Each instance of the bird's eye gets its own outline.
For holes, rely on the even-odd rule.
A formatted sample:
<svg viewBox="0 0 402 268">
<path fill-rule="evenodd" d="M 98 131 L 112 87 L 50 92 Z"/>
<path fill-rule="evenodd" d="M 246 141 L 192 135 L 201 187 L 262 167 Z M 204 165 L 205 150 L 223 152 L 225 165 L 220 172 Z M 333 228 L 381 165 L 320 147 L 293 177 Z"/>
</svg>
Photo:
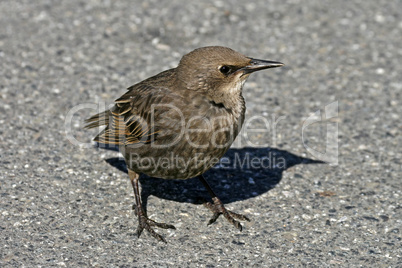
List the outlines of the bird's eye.
<svg viewBox="0 0 402 268">
<path fill-rule="evenodd" d="M 226 75 L 230 73 L 231 72 L 231 68 L 228 66 L 224 65 L 220 67 L 219 70 L 222 74 Z"/>
</svg>

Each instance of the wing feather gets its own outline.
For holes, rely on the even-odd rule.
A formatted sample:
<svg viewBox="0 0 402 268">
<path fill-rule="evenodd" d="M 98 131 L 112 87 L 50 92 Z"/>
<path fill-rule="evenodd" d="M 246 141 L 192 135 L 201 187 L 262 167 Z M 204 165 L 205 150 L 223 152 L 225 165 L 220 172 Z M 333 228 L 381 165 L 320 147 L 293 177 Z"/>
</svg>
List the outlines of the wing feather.
<svg viewBox="0 0 402 268">
<path fill-rule="evenodd" d="M 152 104 L 157 104 L 163 100 L 166 96 L 163 92 L 168 89 L 157 82 L 168 79 L 173 74 L 171 70 L 161 73 L 153 78 L 153 83 L 149 83 L 149 79 L 130 87 L 127 92 L 115 101 L 115 105 L 109 110 L 102 112 L 91 117 L 84 121 L 88 124 L 84 128 L 93 128 L 105 126 L 107 127 L 97 135 L 94 140 L 100 143 L 119 145 L 127 145 L 137 143 L 149 143 L 155 140 L 159 131 L 156 126 L 151 126 L 151 108 Z"/>
</svg>

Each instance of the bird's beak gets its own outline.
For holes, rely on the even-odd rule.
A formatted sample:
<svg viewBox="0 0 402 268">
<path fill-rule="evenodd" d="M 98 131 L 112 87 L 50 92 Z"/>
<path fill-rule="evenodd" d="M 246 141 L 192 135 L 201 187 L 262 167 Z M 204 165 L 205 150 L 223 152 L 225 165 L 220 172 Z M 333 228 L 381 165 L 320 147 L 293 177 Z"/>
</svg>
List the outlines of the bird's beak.
<svg viewBox="0 0 402 268">
<path fill-rule="evenodd" d="M 250 61 L 248 65 L 240 69 L 243 71 L 243 75 L 252 73 L 253 72 L 265 69 L 279 67 L 283 66 L 284 64 L 280 62 L 270 61 L 256 59 L 250 58 Z"/>
</svg>

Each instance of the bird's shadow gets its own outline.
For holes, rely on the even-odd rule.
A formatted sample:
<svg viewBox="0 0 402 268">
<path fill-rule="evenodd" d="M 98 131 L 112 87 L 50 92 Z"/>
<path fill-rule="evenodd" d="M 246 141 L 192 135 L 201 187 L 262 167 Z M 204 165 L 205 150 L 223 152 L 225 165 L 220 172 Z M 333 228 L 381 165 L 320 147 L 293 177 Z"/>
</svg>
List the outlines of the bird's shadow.
<svg viewBox="0 0 402 268">
<path fill-rule="evenodd" d="M 299 164 L 322 164 L 324 162 L 298 156 L 283 150 L 268 148 L 255 148 L 248 147 L 240 149 L 230 149 L 216 166 L 207 171 L 204 176 L 224 204 L 247 199 L 263 194 L 273 188 L 281 181 L 283 172 L 289 168 Z M 197 204 L 202 203 L 203 198 L 208 198 L 208 193 L 199 180 L 195 178 L 184 180 L 169 180 L 150 177 L 142 174 L 140 180 L 142 187 L 142 200 L 145 208 L 147 200 L 150 195 L 165 199 L 181 202 L 187 202 Z M 122 158 L 110 158 L 105 161 L 116 168 L 127 173 L 127 168 L 125 162 Z"/>
</svg>

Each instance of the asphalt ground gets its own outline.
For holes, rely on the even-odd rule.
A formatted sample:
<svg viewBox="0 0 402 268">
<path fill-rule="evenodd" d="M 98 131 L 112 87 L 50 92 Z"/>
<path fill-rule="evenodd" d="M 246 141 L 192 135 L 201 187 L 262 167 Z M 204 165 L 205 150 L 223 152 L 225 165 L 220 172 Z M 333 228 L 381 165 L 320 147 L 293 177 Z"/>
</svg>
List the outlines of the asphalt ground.
<svg viewBox="0 0 402 268">
<path fill-rule="evenodd" d="M 190 3 L 186 1 L 2 1 L 0 7 L 0 267 L 96 266 L 102 267 L 402 267 L 402 245 L 401 180 L 402 2 L 398 0 L 384 1 L 236 1 L 201 1 Z M 208 226 L 211 213 L 199 203 L 199 198 L 208 196 L 197 180 L 177 181 L 143 178 L 143 195 L 150 218 L 177 226 L 175 230 L 157 230 L 169 243 L 159 242 L 146 233 L 136 237 L 137 220 L 131 208 L 134 200 L 125 165 L 118 152 L 95 147 L 91 142 L 98 130 L 83 130 L 84 119 L 98 110 L 107 107 L 131 85 L 171 67 L 175 67 L 183 54 L 206 45 L 228 46 L 248 56 L 284 62 L 287 66 L 252 74 L 244 89 L 247 108 L 246 123 L 240 136 L 222 162 L 204 175 L 229 209 L 247 215 L 252 220 L 243 224 L 243 231 L 239 232 L 223 218 Z"/>
</svg>

